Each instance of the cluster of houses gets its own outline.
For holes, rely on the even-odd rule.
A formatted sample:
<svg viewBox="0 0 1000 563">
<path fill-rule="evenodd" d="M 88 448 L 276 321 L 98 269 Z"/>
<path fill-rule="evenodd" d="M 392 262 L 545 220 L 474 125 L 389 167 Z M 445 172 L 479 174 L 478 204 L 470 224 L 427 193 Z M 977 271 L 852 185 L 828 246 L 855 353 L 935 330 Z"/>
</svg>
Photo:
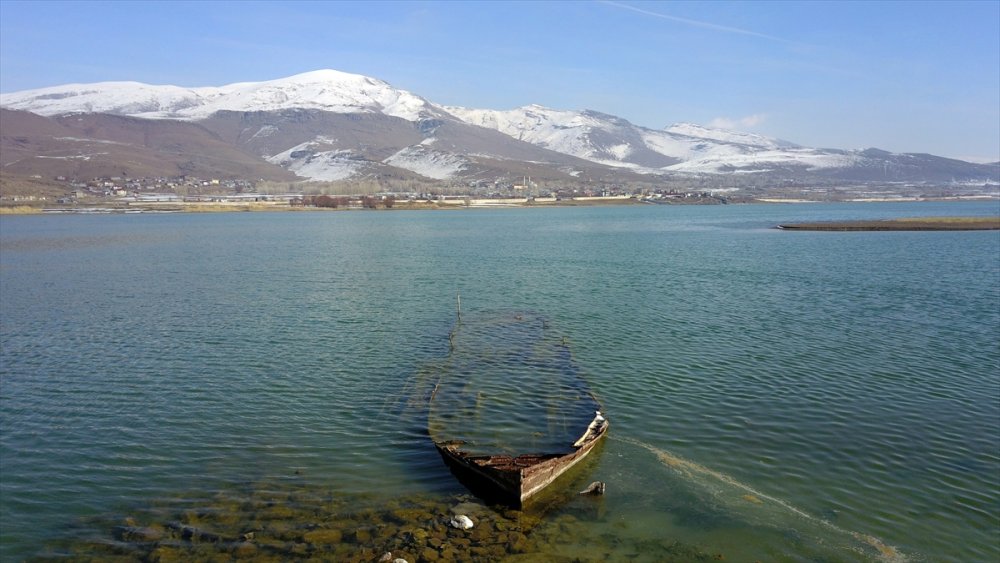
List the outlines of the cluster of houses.
<svg viewBox="0 0 1000 563">
<path fill-rule="evenodd" d="M 526 177 L 520 183 L 503 180 L 474 181 L 462 186 L 455 185 L 429 192 L 406 191 L 398 192 L 387 191 L 368 196 L 358 195 L 347 197 L 308 195 L 301 193 L 267 194 L 258 193 L 256 183 L 249 180 L 202 178 L 193 176 L 153 177 L 132 178 L 124 175 L 93 178 L 85 181 L 58 175 L 55 180 L 66 184 L 72 191 L 57 202 L 61 204 L 85 203 L 89 200 L 113 198 L 123 202 L 148 203 L 229 203 L 266 202 L 296 206 L 345 207 L 391 207 L 394 202 L 408 202 L 421 201 L 449 204 L 501 204 L 546 203 L 575 200 L 622 199 L 634 198 L 649 202 L 666 202 L 672 200 L 704 200 L 719 197 L 709 192 L 684 192 L 671 189 L 638 189 L 627 185 L 583 186 L 540 186 Z"/>
<path fill-rule="evenodd" d="M 58 200 L 59 203 L 70 203 L 89 198 L 127 197 L 140 198 L 179 198 L 183 195 L 192 194 L 198 195 L 208 192 L 239 194 L 248 191 L 253 191 L 255 183 L 245 180 L 236 180 L 204 179 L 192 176 L 156 177 L 135 178 L 124 176 L 106 176 L 93 178 L 84 181 L 64 176 L 55 176 L 55 181 L 67 183 L 71 190 L 67 196 Z"/>
</svg>

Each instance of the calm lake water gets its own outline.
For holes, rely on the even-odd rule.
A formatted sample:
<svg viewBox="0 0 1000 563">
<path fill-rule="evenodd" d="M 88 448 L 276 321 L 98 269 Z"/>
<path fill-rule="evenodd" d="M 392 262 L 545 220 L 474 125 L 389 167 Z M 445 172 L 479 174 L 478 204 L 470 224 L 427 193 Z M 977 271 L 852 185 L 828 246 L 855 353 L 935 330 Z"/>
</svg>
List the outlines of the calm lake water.
<svg viewBox="0 0 1000 563">
<path fill-rule="evenodd" d="M 599 512 L 573 497 L 556 512 L 575 514 L 588 532 L 551 548 L 562 554 L 591 553 L 593 537 L 614 537 L 601 556 L 622 559 L 672 540 L 724 555 L 727 561 L 995 561 L 1000 559 L 1000 232 L 880 233 L 783 232 L 770 228 L 781 221 L 999 214 L 995 203 L 843 204 L 475 210 L 443 212 L 349 212 L 1 217 L 0 228 L 0 560 L 9 561 L 66 553 L 77 542 L 110 537 L 109 526 L 152 505 L 179 505 L 251 483 L 285 482 L 374 504 L 407 495 L 452 496 L 463 492 L 428 442 L 423 381 L 447 360 L 457 292 L 469 318 L 520 312 L 537 316 L 572 350 L 573 365 L 602 402 L 612 423 L 609 439 L 580 479 L 608 482 Z"/>
</svg>

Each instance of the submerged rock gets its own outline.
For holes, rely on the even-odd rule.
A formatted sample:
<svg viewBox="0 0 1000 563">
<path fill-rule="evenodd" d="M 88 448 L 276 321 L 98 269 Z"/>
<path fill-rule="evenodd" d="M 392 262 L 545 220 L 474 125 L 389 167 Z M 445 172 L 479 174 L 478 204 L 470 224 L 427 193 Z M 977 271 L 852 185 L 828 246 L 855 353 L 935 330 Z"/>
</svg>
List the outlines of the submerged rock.
<svg viewBox="0 0 1000 563">
<path fill-rule="evenodd" d="M 489 508 L 465 494 L 448 498 L 400 497 L 382 506 L 365 497 L 351 497 L 331 503 L 328 490 L 311 491 L 308 487 L 269 484 L 253 487 L 195 503 L 185 496 L 173 507 L 156 507 L 122 521 L 119 516 L 106 529 L 113 535 L 108 542 L 81 541 L 61 548 L 77 557 L 72 561 L 140 561 L 159 562 L 252 560 L 262 562 L 312 559 L 364 563 L 401 563 L 425 561 L 573 561 L 579 553 L 570 553 L 581 540 L 594 554 L 582 560 L 617 559 L 605 553 L 611 543 L 591 534 L 592 529 L 581 525 L 572 512 L 544 515 L 507 508 Z M 658 558 L 664 551 L 661 546 L 627 542 L 616 536 L 614 544 L 634 543 L 635 552 L 650 554 L 649 561 L 697 561 L 695 557 Z M 275 520 L 277 503 L 285 503 L 290 517 L 285 520 Z M 580 506 L 595 506 L 578 499 Z"/>
<path fill-rule="evenodd" d="M 303 540 L 310 544 L 337 544 L 341 542 L 343 534 L 341 530 L 335 529 L 317 529 L 306 533 L 303 536 Z"/>
</svg>

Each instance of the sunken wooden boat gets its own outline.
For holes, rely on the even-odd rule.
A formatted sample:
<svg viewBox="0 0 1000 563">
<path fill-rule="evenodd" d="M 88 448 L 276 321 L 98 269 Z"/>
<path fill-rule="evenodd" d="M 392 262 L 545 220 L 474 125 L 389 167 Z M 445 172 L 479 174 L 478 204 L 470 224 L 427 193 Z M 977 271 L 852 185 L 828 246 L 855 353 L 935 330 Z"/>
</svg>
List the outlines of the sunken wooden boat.
<svg viewBox="0 0 1000 563">
<path fill-rule="evenodd" d="M 439 375 L 430 395 L 428 414 L 428 433 L 444 461 L 461 483 L 484 500 L 521 508 L 585 459 L 602 441 L 610 426 L 602 408 L 573 359 L 567 340 L 553 333 L 545 317 L 529 312 L 500 312 L 462 316 L 449 336 L 450 354 L 435 370 Z"/>
<path fill-rule="evenodd" d="M 460 479 L 482 495 L 494 500 L 519 508 L 525 505 L 529 499 L 550 485 L 589 454 L 607 433 L 609 422 L 599 411 L 579 440 L 574 443 L 572 451 L 565 453 L 545 453 L 512 455 L 472 455 L 461 449 L 464 442 L 458 441 L 435 442 L 435 446 L 447 464 Z"/>
</svg>

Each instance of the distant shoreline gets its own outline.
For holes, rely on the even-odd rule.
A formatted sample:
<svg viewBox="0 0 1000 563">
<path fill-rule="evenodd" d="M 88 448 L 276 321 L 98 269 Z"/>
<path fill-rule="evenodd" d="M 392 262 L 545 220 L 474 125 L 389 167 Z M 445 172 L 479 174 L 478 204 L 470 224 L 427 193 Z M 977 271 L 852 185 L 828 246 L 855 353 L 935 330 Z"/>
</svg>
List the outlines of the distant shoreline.
<svg viewBox="0 0 1000 563">
<path fill-rule="evenodd" d="M 783 230 L 820 231 L 957 231 L 980 230 L 1000 230 L 1000 217 L 922 217 L 885 220 L 839 221 L 782 224 L 776 227 Z"/>
<path fill-rule="evenodd" d="M 114 202 L 104 203 L 67 205 L 56 207 L 28 206 L 0 206 L 0 215 L 110 214 L 171 213 L 219 213 L 242 212 L 289 212 L 372 211 L 359 206 L 339 207 L 294 206 L 282 201 L 268 202 L 143 202 L 123 204 Z M 467 202 L 463 200 L 432 201 L 428 200 L 406 201 L 396 201 L 390 209 L 380 205 L 376 211 L 411 210 L 448 210 L 471 209 L 522 208 L 643 205 L 646 203 L 634 198 L 609 198 L 537 201 L 484 200 L 471 199 Z"/>
<path fill-rule="evenodd" d="M 0 205 L 0 215 L 114 214 L 167 213 L 219 213 L 242 212 L 307 211 L 317 212 L 364 210 L 358 206 L 330 208 L 307 206 L 295 206 L 283 201 L 213 202 L 152 202 L 95 202 L 91 204 L 79 203 L 55 207 L 46 207 L 35 205 Z M 379 207 L 377 211 L 408 210 L 436 210 L 520 208 L 585 207 L 647 205 L 719 205 L 724 203 L 718 200 L 654 200 L 635 197 L 612 196 L 556 200 L 547 198 L 531 200 L 511 199 L 494 200 L 474 198 L 435 200 L 396 201 L 391 208 Z M 809 204 L 852 203 L 886 203 L 890 202 L 911 203 L 956 201 L 1000 201 L 996 196 L 957 196 L 936 198 L 881 198 L 834 201 L 820 201 L 800 199 L 766 198 L 731 201 L 730 205 L 749 204 Z M 878 228 L 834 228 L 832 224 L 818 223 L 814 226 L 785 225 L 781 228 L 805 230 L 971 230 L 967 227 L 962 229 L 936 227 L 920 229 Z"/>
</svg>

